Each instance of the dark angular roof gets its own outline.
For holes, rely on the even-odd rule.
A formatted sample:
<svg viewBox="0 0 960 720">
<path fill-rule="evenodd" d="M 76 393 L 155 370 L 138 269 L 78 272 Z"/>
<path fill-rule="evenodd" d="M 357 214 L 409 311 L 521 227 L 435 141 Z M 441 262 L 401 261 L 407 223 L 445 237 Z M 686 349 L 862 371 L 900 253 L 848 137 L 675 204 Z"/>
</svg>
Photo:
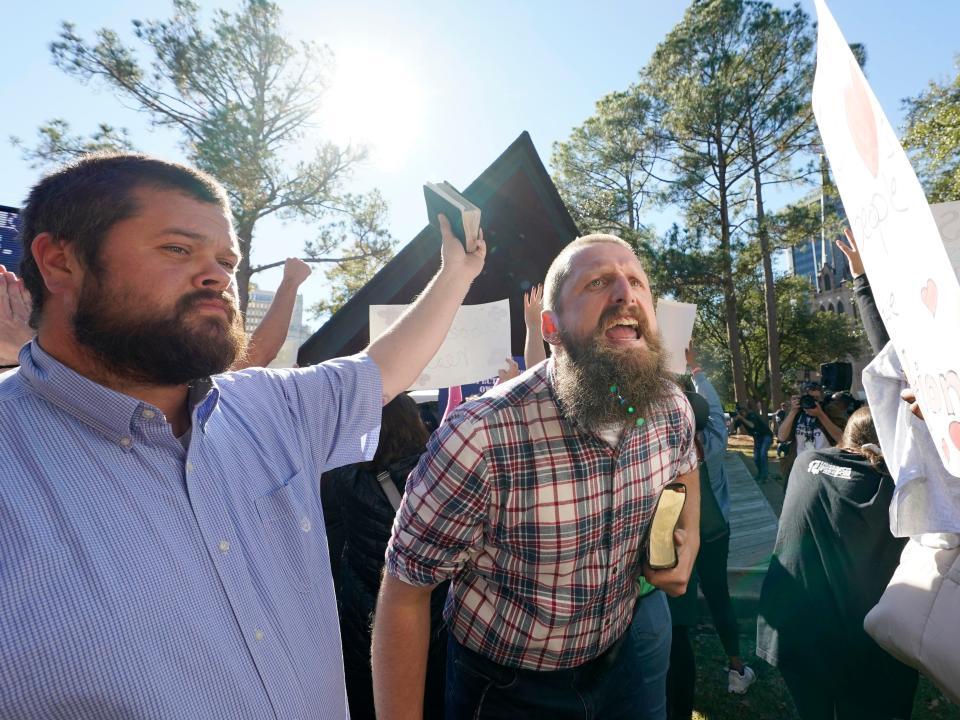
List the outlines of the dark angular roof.
<svg viewBox="0 0 960 720">
<path fill-rule="evenodd" d="M 531 285 L 542 281 L 551 261 L 561 249 L 578 235 L 577 228 L 547 172 L 527 132 L 523 132 L 462 194 L 482 208 L 482 224 L 488 252 L 484 269 L 467 294 L 464 304 L 478 304 L 509 298 L 511 310 L 511 347 L 513 355 L 522 355 L 525 335 L 522 295 Z M 369 342 L 369 305 L 411 303 L 440 267 L 440 236 L 428 225 L 386 265 L 312 336 L 299 348 L 298 365 L 303 366 L 361 351 Z"/>
</svg>

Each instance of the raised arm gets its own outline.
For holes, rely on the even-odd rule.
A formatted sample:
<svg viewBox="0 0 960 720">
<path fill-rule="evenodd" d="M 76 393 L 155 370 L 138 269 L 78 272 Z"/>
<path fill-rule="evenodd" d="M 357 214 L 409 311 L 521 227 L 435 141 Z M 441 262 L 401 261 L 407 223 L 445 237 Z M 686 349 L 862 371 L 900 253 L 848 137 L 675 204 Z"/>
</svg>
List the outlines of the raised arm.
<svg viewBox="0 0 960 720">
<path fill-rule="evenodd" d="M 287 337 L 290 322 L 295 305 L 298 287 L 311 275 L 311 266 L 297 258 L 287 258 L 284 266 L 283 277 L 270 306 L 259 325 L 252 335 L 246 356 L 232 367 L 233 371 L 249 367 L 265 367 L 275 359 Z"/>
<path fill-rule="evenodd" d="M 695 391 L 705 398 L 708 404 L 709 410 L 708 422 L 703 434 L 703 448 L 705 457 L 711 457 L 715 454 L 726 450 L 728 439 L 727 418 L 718 394 L 706 375 L 697 363 L 696 353 L 692 345 L 686 349 L 686 359 Z"/>
<path fill-rule="evenodd" d="M 22 282 L 13 272 L 8 271 L 0 264 L 0 367 L 17 365 L 19 349 L 32 338 L 34 333 L 29 324 L 31 309 L 30 297 Z"/>
<path fill-rule="evenodd" d="M 849 228 L 845 228 L 844 233 L 847 239 L 847 244 L 837 238 L 836 245 L 844 254 L 848 260 L 853 278 L 853 296 L 859 310 L 859 315 L 872 350 L 876 355 L 880 352 L 889 340 L 889 336 L 883 323 L 865 271 L 855 239 Z"/>
<path fill-rule="evenodd" d="M 439 215 L 442 237 L 441 268 L 418 299 L 396 322 L 368 346 L 367 351 L 381 371 L 384 405 L 399 393 L 410 387 L 440 347 L 472 282 L 481 272 L 484 264 L 486 249 L 481 230 L 473 251 L 467 254 L 462 244 L 453 234 L 445 216 Z"/>
<path fill-rule="evenodd" d="M 546 359 L 546 352 L 541 329 L 541 322 L 543 290 L 543 285 L 535 285 L 524 296 L 524 314 L 526 329 L 524 355 L 525 365 L 527 369 Z"/>
</svg>

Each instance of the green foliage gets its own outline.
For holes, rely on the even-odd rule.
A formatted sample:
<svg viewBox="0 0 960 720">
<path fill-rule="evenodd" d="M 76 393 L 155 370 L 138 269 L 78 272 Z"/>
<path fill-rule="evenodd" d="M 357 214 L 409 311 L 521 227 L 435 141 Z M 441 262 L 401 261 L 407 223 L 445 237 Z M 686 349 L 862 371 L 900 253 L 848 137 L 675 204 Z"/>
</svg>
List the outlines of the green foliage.
<svg viewBox="0 0 960 720">
<path fill-rule="evenodd" d="M 315 257 L 323 254 L 322 247 L 341 246 L 345 256 L 358 258 L 340 262 L 325 272 L 330 288 L 329 297 L 311 306 L 309 310 L 314 318 L 324 320 L 338 310 L 384 266 L 395 254 L 396 242 L 383 226 L 387 205 L 378 192 L 374 191 L 368 195 L 352 199 L 352 208 L 347 218 L 325 228 L 319 243 L 309 242 L 306 248 L 308 255 Z"/>
<path fill-rule="evenodd" d="M 328 48 L 311 42 L 292 43 L 280 24 L 281 6 L 268 0 L 243 0 L 236 11 L 215 10 L 205 28 L 197 4 L 191 0 L 173 0 L 174 15 L 168 20 L 133 20 L 133 29 L 146 61 L 112 29 L 99 29 L 91 43 L 82 38 L 70 22 L 63 23 L 59 37 L 50 47 L 54 63 L 63 71 L 85 83 L 100 83 L 126 102 L 144 112 L 155 126 L 171 129 L 180 135 L 181 147 L 191 163 L 215 176 L 228 189 L 243 260 L 238 270 L 241 308 L 245 308 L 251 268 L 251 248 L 257 223 L 267 215 L 333 223 L 349 214 L 356 201 L 340 190 L 352 166 L 366 155 L 362 148 L 340 147 L 328 142 L 312 142 L 316 129 L 313 119 L 321 101 L 332 59 Z M 66 122 L 57 119 L 40 129 L 41 143 L 24 154 L 33 163 L 56 164 L 89 148 L 129 148 L 126 133 L 102 126 L 100 133 L 89 140 L 69 136 Z M 325 253 L 334 249 L 327 244 L 337 233 L 320 233 L 314 248 Z M 290 158 L 312 147 L 308 160 L 294 161 Z"/>
<path fill-rule="evenodd" d="M 704 251 L 701 239 L 674 226 L 666 235 L 652 246 L 646 258 L 651 282 L 657 293 L 698 305 L 698 319 L 694 333 L 694 342 L 700 361 L 722 397 L 733 397 L 731 361 L 717 256 L 709 247 Z M 787 394 L 795 387 L 804 370 L 818 367 L 820 363 L 859 354 L 864 350 L 862 328 L 850 316 L 816 311 L 812 308 L 812 289 L 804 277 L 785 276 L 776 279 L 777 324 L 780 347 L 781 391 Z M 760 271 L 755 257 L 747 253 L 741 257 L 734 274 L 745 382 L 748 396 L 766 403 L 771 399 L 767 363 L 768 348 L 764 322 L 765 306 Z"/>
<path fill-rule="evenodd" d="M 814 171 L 807 159 L 815 130 L 809 100 L 813 69 L 813 32 L 809 17 L 797 5 L 784 9 L 759 0 L 693 0 L 681 20 L 658 45 L 635 85 L 600 99 L 595 114 L 554 147 L 553 164 L 557 185 L 582 228 L 623 233 L 646 257 L 659 287 L 696 301 L 711 322 L 704 331 L 718 349 L 717 358 L 731 374 L 736 397 L 744 400 L 746 394 L 769 396 L 769 391 L 757 392 L 759 369 L 778 366 L 776 315 L 779 308 L 769 254 L 783 245 L 800 242 L 801 223 L 795 218 L 766 218 L 762 197 L 764 186 L 801 181 Z M 644 227 L 642 212 L 653 203 L 673 205 L 683 216 L 685 229 L 672 228 L 664 239 L 651 245 L 650 231 Z M 767 334 L 772 327 L 772 343 L 757 344 L 756 333 Z M 755 299 L 759 295 L 762 312 L 756 316 Z M 740 319 L 740 312 L 753 312 L 748 321 Z M 819 226 L 804 228 L 819 235 Z M 770 382 L 780 385 L 776 371 Z"/>
<path fill-rule="evenodd" d="M 943 202 L 960 200 L 960 57 L 957 58 L 957 76 L 945 83 L 930 82 L 926 90 L 914 98 L 905 100 L 907 112 L 907 125 L 903 140 L 904 147 L 909 150 L 930 202 Z"/>
<path fill-rule="evenodd" d="M 89 138 L 70 134 L 69 122 L 59 118 L 50 121 L 39 128 L 37 145 L 29 149 L 23 141 L 15 137 L 10 138 L 12 144 L 21 148 L 24 157 L 34 169 L 56 164 L 63 164 L 86 154 L 100 152 L 129 152 L 135 150 L 126 128 L 116 128 L 102 122 Z"/>
<path fill-rule="evenodd" d="M 582 232 L 611 232 L 637 245 L 649 237 L 639 219 L 642 206 L 650 193 L 648 186 L 653 184 L 651 172 L 659 144 L 650 122 L 650 99 L 635 87 L 623 92 L 614 92 L 600 99 L 596 105 L 596 113 L 580 126 L 573 130 L 569 141 L 554 143 L 552 162 L 555 183 Z"/>
</svg>

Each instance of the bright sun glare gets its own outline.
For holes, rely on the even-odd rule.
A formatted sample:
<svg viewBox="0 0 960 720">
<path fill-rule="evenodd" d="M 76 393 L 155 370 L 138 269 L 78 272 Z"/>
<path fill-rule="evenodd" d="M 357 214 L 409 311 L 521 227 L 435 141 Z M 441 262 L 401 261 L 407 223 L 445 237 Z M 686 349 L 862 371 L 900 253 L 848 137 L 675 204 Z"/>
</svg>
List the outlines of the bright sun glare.
<svg viewBox="0 0 960 720">
<path fill-rule="evenodd" d="M 380 170 L 393 171 L 402 166 L 412 150 L 421 126 L 424 96 L 421 84 L 416 75 L 402 59 L 373 48 L 335 48 L 336 65 L 331 85 L 325 97 L 322 114 L 325 135 L 338 144 L 352 143 L 367 145 L 369 152 L 369 161 Z"/>
</svg>

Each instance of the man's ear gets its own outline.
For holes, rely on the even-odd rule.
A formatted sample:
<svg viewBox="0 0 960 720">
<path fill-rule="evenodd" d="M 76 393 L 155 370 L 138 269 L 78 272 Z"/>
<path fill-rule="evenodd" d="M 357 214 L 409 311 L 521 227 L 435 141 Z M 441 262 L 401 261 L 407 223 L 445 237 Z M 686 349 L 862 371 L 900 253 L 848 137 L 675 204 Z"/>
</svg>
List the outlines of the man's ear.
<svg viewBox="0 0 960 720">
<path fill-rule="evenodd" d="M 557 346 L 561 344 L 556 313 L 550 310 L 546 310 L 541 313 L 541 333 L 544 340 L 551 345 Z"/>
<path fill-rule="evenodd" d="M 52 296 L 70 294 L 77 291 L 82 281 L 82 273 L 80 264 L 76 257 L 70 244 L 56 238 L 50 233 L 41 233 L 35 237 L 30 245 L 30 250 L 42 277 L 47 290 Z"/>
</svg>

